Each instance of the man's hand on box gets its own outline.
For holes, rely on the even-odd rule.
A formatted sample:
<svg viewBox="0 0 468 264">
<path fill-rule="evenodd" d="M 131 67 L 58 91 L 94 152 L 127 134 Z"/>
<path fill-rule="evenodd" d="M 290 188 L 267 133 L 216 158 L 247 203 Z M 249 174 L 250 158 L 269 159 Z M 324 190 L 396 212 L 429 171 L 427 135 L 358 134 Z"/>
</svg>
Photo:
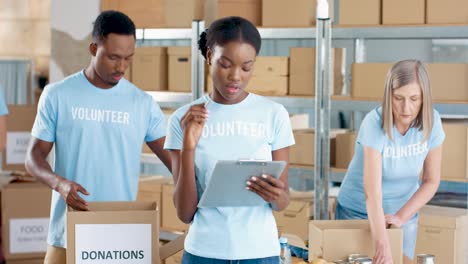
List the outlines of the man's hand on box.
<svg viewBox="0 0 468 264">
<path fill-rule="evenodd" d="M 280 180 L 273 177 L 270 175 L 264 174 L 260 176 L 254 176 L 249 179 L 246 184 L 247 184 L 246 188 L 251 191 L 257 194 L 269 203 L 274 203 L 281 199 L 282 195 L 287 195 L 283 188 L 285 188 L 284 183 Z"/>
<path fill-rule="evenodd" d="M 89 195 L 88 191 L 78 183 L 62 178 L 59 182 L 57 186 L 56 191 L 60 193 L 62 197 L 65 201 L 67 205 L 71 206 L 73 209 L 85 211 L 89 210 L 87 202 L 83 198 L 79 197 L 81 196 L 77 193 L 80 192 L 86 195 Z"/>
</svg>

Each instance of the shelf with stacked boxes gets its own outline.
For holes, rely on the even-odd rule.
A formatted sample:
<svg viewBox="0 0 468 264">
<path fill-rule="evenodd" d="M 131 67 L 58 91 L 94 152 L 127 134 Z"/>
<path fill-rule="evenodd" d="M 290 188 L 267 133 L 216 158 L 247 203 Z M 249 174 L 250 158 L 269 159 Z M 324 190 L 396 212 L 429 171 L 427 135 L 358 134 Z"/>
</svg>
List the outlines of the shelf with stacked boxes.
<svg viewBox="0 0 468 264">
<path fill-rule="evenodd" d="M 335 40 L 349 40 L 353 49 L 360 44 L 354 41 L 360 39 L 447 39 L 468 38 L 468 25 L 430 25 L 390 26 L 383 25 L 379 26 L 359 27 L 354 26 L 350 27 L 338 26 L 333 28 L 332 38 Z M 380 105 L 380 101 L 376 98 L 366 98 L 354 96 L 338 96 L 334 95 L 331 100 L 331 108 L 335 110 L 367 112 Z M 316 29 L 312 27 L 307 28 L 260 28 L 259 30 L 263 39 L 315 39 Z M 138 41 L 165 40 L 189 40 L 193 37 L 192 29 L 146 29 L 138 31 Z M 147 92 L 164 108 L 175 108 L 193 101 L 193 93 L 185 92 L 156 91 Z M 457 118 L 468 117 L 468 104 L 463 101 L 458 101 L 436 100 L 435 107 L 444 117 L 453 117 Z M 287 108 L 293 108 L 314 109 L 315 105 L 315 97 L 311 96 L 267 96 L 272 100 L 282 104 Z M 341 181 L 343 177 L 344 173 L 334 173 L 332 177 L 331 181 Z M 151 158 L 145 157 L 143 161 L 151 163 Z M 455 181 L 465 181 L 455 178 Z M 357 53 L 352 56 L 358 57 Z M 351 71 L 351 65 L 348 70 Z"/>
<path fill-rule="evenodd" d="M 441 39 L 468 38 L 468 25 L 463 24 L 461 25 L 400 25 L 396 26 L 392 25 L 366 26 L 359 27 L 355 26 L 334 26 L 332 29 L 332 39 L 357 39 L 361 38 L 366 39 Z M 172 40 L 191 39 L 192 32 L 190 28 L 150 28 L 146 29 L 137 29 L 136 35 L 138 40 Z M 305 27 L 303 28 L 259 28 L 260 35 L 264 39 L 316 39 L 316 27 Z"/>
</svg>

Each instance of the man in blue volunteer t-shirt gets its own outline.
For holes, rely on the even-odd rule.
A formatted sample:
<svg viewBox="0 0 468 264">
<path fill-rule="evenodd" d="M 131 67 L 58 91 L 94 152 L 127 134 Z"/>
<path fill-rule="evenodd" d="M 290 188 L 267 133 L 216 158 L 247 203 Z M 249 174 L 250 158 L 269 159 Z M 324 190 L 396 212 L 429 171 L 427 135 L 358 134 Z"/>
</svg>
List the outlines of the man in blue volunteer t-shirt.
<svg viewBox="0 0 468 264">
<path fill-rule="evenodd" d="M 51 205 L 50 226 L 47 241 L 49 245 L 46 254 L 45 263 L 65 263 L 66 249 L 66 205 L 78 210 L 88 210 L 88 201 L 128 201 L 136 198 L 140 165 L 141 151 L 143 140 L 170 170 L 170 157 L 163 147 L 165 139 L 165 119 L 159 107 L 150 96 L 123 78 L 124 74 L 130 63 L 135 49 L 135 25 L 125 14 L 114 11 L 105 11 L 98 16 L 93 27 L 93 42 L 88 46 L 93 59 L 87 68 L 60 81 L 47 86 L 41 96 L 35 121 L 32 131 L 32 140 L 27 154 L 26 167 L 28 172 L 54 190 Z M 45 160 L 55 143 L 55 169 L 54 172 Z"/>
</svg>

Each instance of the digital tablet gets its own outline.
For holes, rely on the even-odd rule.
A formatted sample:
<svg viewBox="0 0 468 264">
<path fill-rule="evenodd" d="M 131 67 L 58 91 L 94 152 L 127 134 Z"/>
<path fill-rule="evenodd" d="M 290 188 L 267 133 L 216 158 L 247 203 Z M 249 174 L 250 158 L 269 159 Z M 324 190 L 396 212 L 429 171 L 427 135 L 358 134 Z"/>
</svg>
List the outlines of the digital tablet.
<svg viewBox="0 0 468 264">
<path fill-rule="evenodd" d="M 229 207 L 252 206 L 262 206 L 267 202 L 258 195 L 246 189 L 246 183 L 249 178 L 253 176 L 259 176 L 262 174 L 268 174 L 276 178 L 280 177 L 286 165 L 286 161 L 227 161 L 217 161 L 210 180 L 207 185 L 206 188 L 199 201 L 198 207 Z"/>
</svg>

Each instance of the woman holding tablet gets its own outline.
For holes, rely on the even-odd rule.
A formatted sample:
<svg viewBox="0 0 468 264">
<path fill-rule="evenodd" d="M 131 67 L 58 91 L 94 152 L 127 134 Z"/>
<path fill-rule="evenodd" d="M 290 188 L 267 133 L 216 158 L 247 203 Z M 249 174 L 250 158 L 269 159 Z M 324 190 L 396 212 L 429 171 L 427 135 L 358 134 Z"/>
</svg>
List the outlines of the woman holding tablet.
<svg viewBox="0 0 468 264">
<path fill-rule="evenodd" d="M 288 162 L 289 148 L 294 142 L 288 114 L 284 107 L 263 97 L 245 91 L 254 70 L 255 59 L 260 50 L 261 42 L 260 34 L 253 24 L 247 20 L 239 17 L 226 17 L 213 22 L 207 31 L 200 34 L 199 49 L 206 60 L 212 74 L 213 92 L 177 110 L 170 118 L 165 146 L 171 153 L 175 186 L 174 201 L 179 218 L 186 223 L 191 223 L 185 242 L 185 250 L 182 263 L 245 263 L 279 263 L 279 247 L 277 229 L 272 210 L 282 210 L 289 204 L 288 179 L 287 165 L 282 175 L 277 179 L 269 175 L 260 175 L 251 177 L 244 187 L 257 194 L 267 202 L 263 206 L 247 207 L 220 207 L 198 208 L 197 204 L 209 181 L 213 168 L 218 160 L 236 160 L 243 159 L 266 160 L 282 160 Z"/>
</svg>

